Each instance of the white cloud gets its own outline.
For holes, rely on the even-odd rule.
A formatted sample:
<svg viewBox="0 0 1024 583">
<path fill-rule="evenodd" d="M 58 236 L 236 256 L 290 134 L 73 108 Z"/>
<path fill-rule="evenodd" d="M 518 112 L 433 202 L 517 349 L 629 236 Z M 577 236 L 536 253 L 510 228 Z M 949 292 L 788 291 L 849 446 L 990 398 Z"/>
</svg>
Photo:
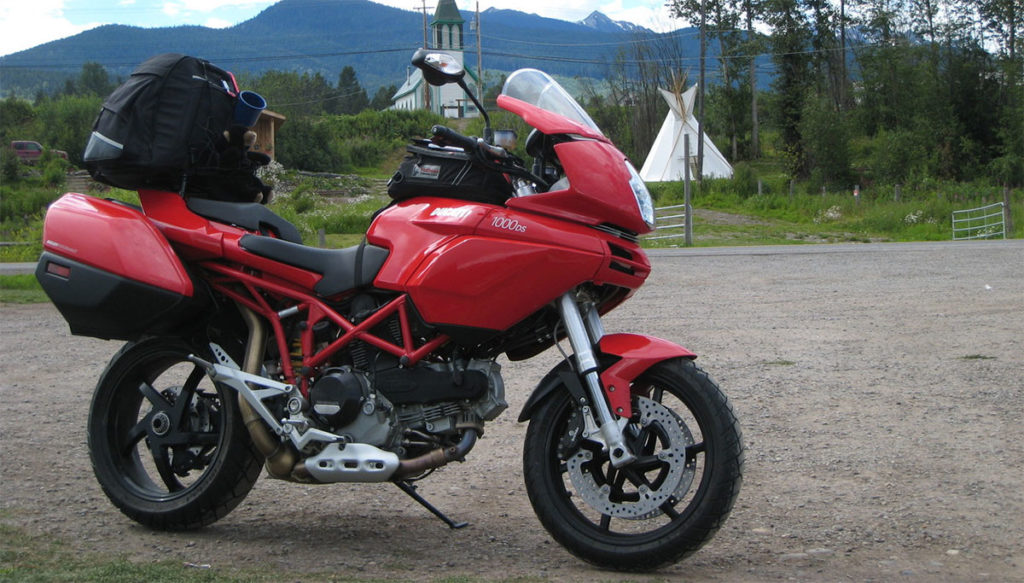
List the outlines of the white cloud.
<svg viewBox="0 0 1024 583">
<path fill-rule="evenodd" d="M 680 23 L 671 19 L 664 0 L 609 0 L 602 3 L 591 0 L 565 0 L 555 3 L 545 0 L 482 0 L 479 5 L 482 11 L 490 8 L 509 9 L 572 22 L 581 20 L 597 9 L 614 20 L 622 20 L 635 23 L 660 32 L 678 27 Z M 475 0 L 457 0 L 457 4 L 466 17 L 477 8 Z M 408 0 L 371 0 L 376 2 L 406 9 L 410 7 Z"/>
<path fill-rule="evenodd" d="M 239 7 L 268 6 L 274 3 L 277 0 L 182 0 L 181 4 L 184 10 L 207 13 L 228 7 Z"/>
<path fill-rule="evenodd" d="M 167 15 L 171 17 L 175 17 L 179 16 L 182 11 L 183 7 L 181 4 L 174 2 L 165 2 L 162 7 L 162 12 Z"/>
<path fill-rule="evenodd" d="M 203 25 L 210 28 L 227 28 L 233 26 L 234 23 L 224 19 L 216 18 L 210 18 L 205 21 Z"/>
<path fill-rule="evenodd" d="M 662 3 L 653 5 L 623 6 L 621 0 L 600 6 L 599 10 L 613 20 L 631 22 L 650 29 L 656 32 L 666 32 L 677 28 L 682 25 L 681 21 L 671 18 L 668 8 Z"/>
<path fill-rule="evenodd" d="M 74 25 L 64 15 L 64 0 L 35 0 L 28 2 L 5 0 L 0 3 L 0 55 L 4 55 L 55 40 L 71 36 L 95 26 L 95 24 Z"/>
</svg>

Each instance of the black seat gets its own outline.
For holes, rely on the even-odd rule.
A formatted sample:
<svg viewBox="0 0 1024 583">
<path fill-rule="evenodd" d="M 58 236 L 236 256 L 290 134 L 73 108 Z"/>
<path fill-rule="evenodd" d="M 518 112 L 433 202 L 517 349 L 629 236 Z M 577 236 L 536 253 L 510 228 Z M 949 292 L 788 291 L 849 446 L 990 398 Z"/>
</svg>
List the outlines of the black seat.
<svg viewBox="0 0 1024 583">
<path fill-rule="evenodd" d="M 388 249 L 364 243 L 357 246 L 341 249 L 323 249 L 308 247 L 281 239 L 254 235 L 245 235 L 240 240 L 241 247 L 251 253 L 297 267 L 322 274 L 322 278 L 313 288 L 320 296 L 329 297 L 359 287 L 371 284 L 382 267 L 389 254 Z"/>
<path fill-rule="evenodd" d="M 250 231 L 271 232 L 280 239 L 298 244 L 302 243 L 301 235 L 296 227 L 286 220 L 274 213 L 264 205 L 257 203 L 241 203 L 220 201 L 194 197 L 187 200 L 187 206 L 192 212 L 209 219 L 237 226 Z"/>
</svg>

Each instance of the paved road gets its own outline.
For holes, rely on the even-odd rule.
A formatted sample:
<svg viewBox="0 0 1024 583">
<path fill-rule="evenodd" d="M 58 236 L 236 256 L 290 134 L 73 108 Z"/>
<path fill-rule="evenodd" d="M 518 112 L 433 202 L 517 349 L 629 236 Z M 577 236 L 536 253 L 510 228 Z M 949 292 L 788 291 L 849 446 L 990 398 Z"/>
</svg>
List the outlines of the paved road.
<svg viewBox="0 0 1024 583">
<path fill-rule="evenodd" d="M 1019 248 L 1024 252 L 1024 239 L 1016 240 L 964 241 L 892 243 L 869 243 L 786 245 L 719 247 L 663 248 L 647 250 L 651 257 L 704 256 L 765 256 L 833 253 L 872 253 L 898 251 L 924 251 L 970 247 L 977 249 L 981 246 Z M 0 275 L 24 274 L 33 273 L 37 263 L 0 263 Z"/>
<path fill-rule="evenodd" d="M 10 275 L 34 273 L 36 266 L 36 262 L 30 263 L 0 263 L 0 275 Z"/>
<path fill-rule="evenodd" d="M 715 247 L 663 248 L 648 250 L 648 254 L 653 257 L 690 256 L 731 256 L 735 255 L 746 256 L 815 254 L 830 253 L 870 253 L 900 251 L 930 251 L 940 249 L 971 248 L 978 249 L 985 246 L 996 248 L 1003 246 L 1016 247 L 1024 250 L 1024 239 L 1016 240 L 941 241 L 934 242 L 874 243 L 817 244 Z"/>
</svg>

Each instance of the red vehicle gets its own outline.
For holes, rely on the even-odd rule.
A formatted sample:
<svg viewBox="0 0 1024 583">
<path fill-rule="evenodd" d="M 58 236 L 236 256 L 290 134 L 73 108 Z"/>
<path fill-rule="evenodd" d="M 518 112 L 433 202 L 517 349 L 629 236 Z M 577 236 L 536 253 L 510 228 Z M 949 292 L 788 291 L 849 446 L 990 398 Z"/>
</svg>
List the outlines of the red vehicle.
<svg viewBox="0 0 1024 583">
<path fill-rule="evenodd" d="M 31 141 L 18 140 L 10 142 L 10 146 L 20 161 L 30 164 L 36 163 L 42 155 L 44 151 L 43 146 L 37 142 Z M 68 158 L 67 153 L 61 150 L 51 150 L 55 155 L 64 159 Z"/>
<path fill-rule="evenodd" d="M 433 144 L 420 144 L 439 158 L 465 156 L 516 193 L 501 204 L 479 202 L 452 185 L 453 195 L 407 196 L 379 212 L 360 246 L 329 251 L 303 246 L 294 227 L 262 206 L 181 197 L 173 192 L 139 191 L 141 207 L 67 193 L 47 213 L 37 276 L 76 334 L 129 340 L 104 370 L 95 391 L 88 421 L 88 443 L 96 476 L 110 500 L 132 519 L 156 529 L 190 529 L 213 523 L 241 503 L 264 465 L 273 478 L 306 483 L 393 482 L 453 528 L 462 527 L 418 495 L 413 484 L 439 467 L 467 456 L 487 423 L 507 408 L 498 356 L 525 360 L 567 339 L 573 353 L 541 379 L 518 417 L 527 422 L 523 464 L 527 491 L 542 525 L 571 552 L 592 563 L 618 570 L 647 570 L 681 559 L 704 545 L 728 515 L 740 488 L 743 453 L 739 428 L 729 402 L 713 381 L 694 364 L 694 353 L 668 341 L 631 333 L 605 333 L 600 316 L 626 301 L 649 275 L 651 266 L 636 237 L 653 228 L 652 200 L 634 168 L 560 86 L 541 71 L 527 69 L 511 74 L 497 103 L 535 128 L 525 146 L 535 161 L 531 170 L 500 146 L 435 126 Z M 460 65 L 444 53 L 420 50 L 414 59 L 430 83 L 463 83 Z M 436 177 L 444 172 L 428 160 L 411 173 Z"/>
</svg>

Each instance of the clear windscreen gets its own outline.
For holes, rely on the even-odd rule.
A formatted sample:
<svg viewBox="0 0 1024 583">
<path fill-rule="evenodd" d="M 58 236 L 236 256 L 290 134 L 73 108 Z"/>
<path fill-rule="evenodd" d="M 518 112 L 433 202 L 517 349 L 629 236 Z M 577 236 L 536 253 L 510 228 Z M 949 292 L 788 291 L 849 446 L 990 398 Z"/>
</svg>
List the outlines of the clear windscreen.
<svg viewBox="0 0 1024 583">
<path fill-rule="evenodd" d="M 511 74 L 507 79 L 502 90 L 503 94 L 559 115 L 590 128 L 602 135 L 601 130 L 586 112 L 565 90 L 560 84 L 547 74 L 535 69 L 520 69 Z"/>
</svg>

